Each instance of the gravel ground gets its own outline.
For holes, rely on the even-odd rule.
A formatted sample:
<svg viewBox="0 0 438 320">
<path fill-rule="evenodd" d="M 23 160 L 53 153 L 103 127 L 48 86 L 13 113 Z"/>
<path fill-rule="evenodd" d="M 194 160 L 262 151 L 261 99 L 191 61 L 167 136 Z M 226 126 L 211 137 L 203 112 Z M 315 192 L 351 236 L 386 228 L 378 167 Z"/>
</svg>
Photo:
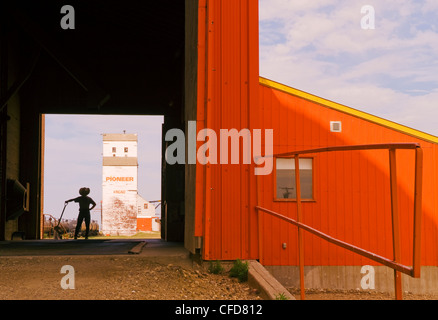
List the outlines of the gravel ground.
<svg viewBox="0 0 438 320">
<path fill-rule="evenodd" d="M 65 257 L 45 256 L 43 257 L 0 257 L 0 300 L 261 300 L 259 292 L 249 287 L 247 283 L 240 283 L 234 278 L 230 278 L 227 272 L 220 275 L 211 274 L 199 265 L 188 266 L 187 263 L 179 265 L 155 262 L 140 256 L 73 256 Z M 306 300 L 393 300 L 395 295 L 387 293 L 331 290 L 306 290 Z M 66 275 L 61 273 L 61 269 L 65 264 L 74 267 L 75 289 L 62 289 L 61 282 Z M 438 300 L 438 295 L 416 295 L 404 292 L 404 300 Z M 300 297 L 298 289 L 287 288 L 299 301 Z"/>
<path fill-rule="evenodd" d="M 395 298 L 394 293 L 387 293 L 372 291 L 345 290 L 333 290 L 319 289 L 317 290 L 306 290 L 305 296 L 306 300 L 394 300 Z M 406 292 L 402 295 L 404 300 L 438 300 L 438 295 L 422 295 Z M 300 293 L 299 289 L 293 288 L 288 288 L 288 291 L 294 295 L 297 300 L 300 300 Z"/>
<path fill-rule="evenodd" d="M 138 256 L 99 256 L 53 257 L 0 257 L 0 300 L 256 300 L 261 299 L 257 291 L 252 289 L 245 283 L 240 283 L 234 278 L 230 278 L 228 274 L 216 275 L 210 273 L 196 264 L 192 267 L 154 262 Z M 74 289 L 62 289 L 60 280 L 71 274 L 61 273 L 61 269 L 65 264 L 74 267 Z"/>
</svg>

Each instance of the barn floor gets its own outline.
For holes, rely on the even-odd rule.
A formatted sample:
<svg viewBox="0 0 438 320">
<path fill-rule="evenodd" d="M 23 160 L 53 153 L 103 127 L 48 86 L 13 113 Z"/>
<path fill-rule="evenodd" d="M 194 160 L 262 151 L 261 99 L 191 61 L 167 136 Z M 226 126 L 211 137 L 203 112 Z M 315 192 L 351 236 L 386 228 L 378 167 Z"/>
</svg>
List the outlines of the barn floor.
<svg viewBox="0 0 438 320">
<path fill-rule="evenodd" d="M 70 239 L 64 240 L 56 240 L 49 239 L 45 240 L 32 240 L 10 241 L 0 241 L 0 256 L 55 256 L 78 255 L 113 255 L 128 254 L 128 252 L 142 242 L 146 242 L 146 244 L 140 252 L 141 255 L 150 256 L 163 256 L 188 255 L 188 253 L 184 248 L 182 243 L 170 242 L 166 242 L 159 239 L 149 239 L 145 240 L 139 239 L 112 239 L 74 240 Z"/>
<path fill-rule="evenodd" d="M 25 240 L 23 241 L 6 241 L 0 242 L 0 255 L 5 256 L 44 256 L 48 255 L 52 256 L 75 255 L 110 255 L 127 253 L 138 241 L 91 240 Z"/>
</svg>

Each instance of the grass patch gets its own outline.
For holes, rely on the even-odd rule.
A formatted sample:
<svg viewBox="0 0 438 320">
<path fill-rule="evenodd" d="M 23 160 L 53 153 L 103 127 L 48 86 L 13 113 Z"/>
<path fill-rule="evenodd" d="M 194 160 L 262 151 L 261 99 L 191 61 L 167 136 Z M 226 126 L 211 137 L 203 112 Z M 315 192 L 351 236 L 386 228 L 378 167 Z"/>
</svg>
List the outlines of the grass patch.
<svg viewBox="0 0 438 320">
<path fill-rule="evenodd" d="M 96 236 L 90 236 L 89 239 L 161 239 L 161 232 L 157 232 L 153 231 L 154 232 L 138 232 L 137 234 L 130 236 L 106 236 L 102 235 Z"/>
<path fill-rule="evenodd" d="M 239 281 L 240 282 L 244 282 L 248 280 L 248 271 L 249 269 L 248 262 L 243 262 L 239 259 L 237 259 L 234 263 L 234 264 L 229 273 L 230 277 L 236 277 Z"/>
<path fill-rule="evenodd" d="M 223 272 L 224 268 L 218 259 L 214 262 L 210 261 L 208 271 L 213 274 L 219 274 Z"/>
<path fill-rule="evenodd" d="M 283 293 L 279 293 L 278 295 L 275 295 L 276 300 L 289 300 L 287 296 Z"/>
</svg>

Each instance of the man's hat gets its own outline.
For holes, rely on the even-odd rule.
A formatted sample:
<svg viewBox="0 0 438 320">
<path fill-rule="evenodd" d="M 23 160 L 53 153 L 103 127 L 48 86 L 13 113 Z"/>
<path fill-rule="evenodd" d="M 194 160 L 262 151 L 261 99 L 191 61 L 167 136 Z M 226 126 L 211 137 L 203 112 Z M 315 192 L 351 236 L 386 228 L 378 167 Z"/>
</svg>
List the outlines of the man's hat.
<svg viewBox="0 0 438 320">
<path fill-rule="evenodd" d="M 81 188 L 80 187 L 79 193 L 80 195 L 85 196 L 89 194 L 90 193 L 90 189 L 85 187 Z"/>
</svg>

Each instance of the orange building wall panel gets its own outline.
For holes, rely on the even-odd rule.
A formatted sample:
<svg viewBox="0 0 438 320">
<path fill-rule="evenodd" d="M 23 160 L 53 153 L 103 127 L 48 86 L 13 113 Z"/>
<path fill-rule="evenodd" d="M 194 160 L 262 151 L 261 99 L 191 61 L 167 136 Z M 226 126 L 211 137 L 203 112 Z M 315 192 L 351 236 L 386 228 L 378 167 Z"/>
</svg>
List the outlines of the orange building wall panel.
<svg viewBox="0 0 438 320">
<path fill-rule="evenodd" d="M 219 133 L 221 129 L 274 129 L 274 153 L 333 146 L 385 143 L 411 142 L 420 143 L 424 151 L 422 265 L 438 265 L 438 205 L 436 197 L 438 176 L 436 144 L 384 125 L 375 123 L 265 85 L 259 77 L 258 52 L 258 3 L 252 0 L 199 0 L 198 73 L 198 104 L 197 119 L 198 131 L 206 127 Z M 392 259 L 391 207 L 389 195 L 389 157 L 386 151 L 351 151 L 314 155 L 314 183 L 315 201 L 303 203 L 303 222 L 332 236 Z M 214 164 L 203 165 L 198 163 L 196 181 L 196 236 L 203 237 L 202 254 L 205 260 L 259 259 L 258 219 L 256 211 L 256 181 L 253 164 L 226 165 Z M 402 264 L 412 264 L 414 156 L 412 151 L 397 151 L 398 188 L 401 226 Z M 297 231 L 295 227 L 265 214 L 261 221 L 263 228 L 263 265 L 297 265 Z M 362 265 L 375 263 L 304 232 L 305 265 Z M 274 201 L 274 175 L 262 177 L 260 205 L 296 219 L 296 203 Z M 342 133 L 330 133 L 330 121 L 342 121 Z M 281 247 L 283 243 L 287 244 L 286 250 Z M 198 142 L 199 148 L 205 142 Z"/>
<path fill-rule="evenodd" d="M 258 102 L 259 77 L 258 70 L 258 3 L 252 0 L 208 0 L 200 2 L 198 21 L 199 21 L 198 56 L 198 131 L 205 127 L 219 133 L 221 129 L 233 129 L 252 128 L 250 106 L 255 109 Z M 250 232 L 257 224 L 256 213 L 250 208 L 250 199 L 256 194 L 250 187 L 250 165 L 197 165 L 197 178 L 198 184 L 197 195 L 196 221 L 202 221 L 202 231 L 199 226 L 195 235 L 203 235 L 203 255 L 205 259 L 234 259 L 242 257 L 256 257 L 259 249 L 252 244 L 257 242 L 256 236 Z"/>
<path fill-rule="evenodd" d="M 315 202 L 303 202 L 303 211 L 304 223 L 334 237 L 386 257 L 392 259 L 392 242 L 389 176 L 389 157 L 387 151 L 350 151 L 315 155 L 314 164 Z M 436 195 L 437 168 L 436 157 L 437 145 L 382 126 L 262 85 L 260 92 L 260 100 L 264 114 L 262 127 L 274 129 L 274 154 L 292 151 L 342 145 L 357 145 L 375 143 L 391 143 L 407 142 L 420 143 L 424 151 L 423 220 L 422 264 L 427 265 L 437 265 L 437 250 L 438 238 L 437 234 L 438 218 Z M 401 229 L 402 263 L 412 265 L 414 160 L 414 151 L 397 151 L 397 172 Z M 274 265 L 297 265 L 296 229 L 275 218 L 263 215 L 265 264 Z M 353 265 L 374 264 L 373 262 L 305 233 L 305 265 Z M 290 217 L 296 219 L 296 204 L 292 202 L 274 202 L 274 180 L 272 176 L 262 178 L 262 206 Z M 330 121 L 342 121 L 342 133 L 330 133 Z M 282 114 L 288 121 L 289 125 L 285 126 L 281 120 Z M 288 249 L 282 249 L 281 243 L 288 243 Z"/>
<path fill-rule="evenodd" d="M 147 232 L 148 231 L 152 231 L 152 218 L 137 218 L 137 231 L 143 231 Z"/>
</svg>

